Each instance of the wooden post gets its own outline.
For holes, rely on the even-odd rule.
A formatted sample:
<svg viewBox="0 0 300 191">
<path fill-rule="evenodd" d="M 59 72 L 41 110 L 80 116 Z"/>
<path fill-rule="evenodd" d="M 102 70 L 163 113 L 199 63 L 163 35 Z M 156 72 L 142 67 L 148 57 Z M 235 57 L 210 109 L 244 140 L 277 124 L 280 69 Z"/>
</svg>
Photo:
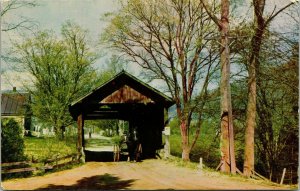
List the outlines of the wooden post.
<svg viewBox="0 0 300 191">
<path fill-rule="evenodd" d="M 170 127 L 165 127 L 164 133 L 165 137 L 165 141 L 164 152 L 164 158 L 169 158 L 170 154 L 170 144 L 169 140 L 170 132 Z"/>
<path fill-rule="evenodd" d="M 84 159 L 83 142 L 83 131 L 84 121 L 83 116 L 84 115 L 80 114 L 77 119 L 78 130 L 77 134 L 78 133 L 77 145 L 77 149 L 79 157 L 79 159 L 82 161 L 80 162 L 85 162 Z"/>
<path fill-rule="evenodd" d="M 286 172 L 286 168 L 284 168 L 283 171 L 283 173 L 281 178 L 280 185 L 284 184 L 283 183 L 284 177 Z"/>
<path fill-rule="evenodd" d="M 203 168 L 203 162 L 202 157 L 200 157 L 199 162 L 199 169 L 202 170 Z"/>
</svg>

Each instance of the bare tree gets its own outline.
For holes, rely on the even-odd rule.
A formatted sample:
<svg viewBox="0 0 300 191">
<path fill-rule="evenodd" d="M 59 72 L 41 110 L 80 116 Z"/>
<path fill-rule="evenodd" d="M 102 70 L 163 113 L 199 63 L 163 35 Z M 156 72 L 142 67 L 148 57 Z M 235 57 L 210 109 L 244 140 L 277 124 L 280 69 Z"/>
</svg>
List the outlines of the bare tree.
<svg viewBox="0 0 300 191">
<path fill-rule="evenodd" d="M 31 30 L 34 25 L 35 27 L 36 23 L 31 20 L 30 18 L 23 16 L 18 16 L 18 18 L 16 22 L 13 22 L 8 19 L 8 20 L 5 19 L 8 14 L 14 11 L 19 11 L 17 10 L 22 8 L 29 7 L 34 7 L 38 5 L 37 2 L 30 0 L 9 0 L 1 3 L 1 14 L 2 26 L 1 31 L 5 32 L 13 30 L 22 29 Z"/>
<path fill-rule="evenodd" d="M 138 64 L 147 74 L 148 78 L 153 79 L 158 79 L 163 81 L 176 104 L 177 115 L 180 121 L 180 129 L 182 140 L 182 160 L 189 160 L 189 155 L 191 150 L 195 144 L 200 132 L 200 122 L 196 131 L 195 136 L 190 143 L 189 138 L 190 124 L 192 119 L 192 115 L 196 108 L 203 107 L 206 93 L 211 74 L 216 70 L 217 51 L 212 42 L 206 39 L 213 36 L 216 27 L 212 22 L 200 2 L 195 0 L 168 0 L 164 1 L 152 0 L 130 0 L 123 4 L 120 12 L 112 18 L 111 23 L 102 39 L 110 43 L 108 44 L 119 52 L 124 54 L 127 59 Z M 201 111 L 197 117 L 201 120 Z M 216 6 L 212 10 L 216 12 Z"/>
</svg>

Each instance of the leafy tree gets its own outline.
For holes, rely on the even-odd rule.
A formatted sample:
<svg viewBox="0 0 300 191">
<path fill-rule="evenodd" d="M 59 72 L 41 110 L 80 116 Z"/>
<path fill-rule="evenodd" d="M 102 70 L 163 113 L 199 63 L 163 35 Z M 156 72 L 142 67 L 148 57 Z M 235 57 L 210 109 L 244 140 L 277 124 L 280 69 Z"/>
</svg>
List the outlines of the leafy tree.
<svg viewBox="0 0 300 191">
<path fill-rule="evenodd" d="M 15 120 L 11 118 L 12 119 L 2 119 L 1 122 L 1 161 L 4 162 L 13 162 L 24 161 L 26 158 L 24 154 L 24 146 L 25 148 L 24 141 L 22 135 L 23 134 L 22 130 L 20 126 Z"/>
<path fill-rule="evenodd" d="M 298 59 L 298 50 L 295 38 L 289 33 L 281 33 L 272 31 L 267 27 L 262 37 L 259 60 L 256 76 L 257 101 L 255 107 L 257 110 L 255 123 L 256 123 L 254 152 L 255 156 L 254 164 L 256 168 L 256 171 L 275 180 L 281 175 L 283 167 L 289 168 L 289 171 L 296 172 L 295 157 L 296 154 L 295 149 L 291 144 L 297 142 L 298 132 L 295 128 L 297 121 L 295 117 L 293 108 L 297 108 L 298 92 L 298 69 L 296 64 Z M 234 104 L 234 115 L 238 117 L 238 121 L 242 128 L 246 128 L 246 116 L 242 114 L 246 113 L 247 97 L 244 92 L 248 92 L 245 88 L 249 82 L 247 72 L 242 72 L 238 79 L 241 83 L 234 93 L 237 94 L 234 99 L 234 102 L 242 104 Z M 251 39 L 240 38 L 233 44 L 234 50 L 239 55 L 233 62 L 243 64 L 239 67 L 249 69 L 249 65 L 242 66 L 248 61 L 251 50 Z M 253 32 L 252 23 L 245 23 L 234 30 L 241 36 L 250 36 Z M 294 153 L 293 157 L 288 159 L 283 156 L 287 153 Z M 242 137 L 237 141 L 244 141 Z M 285 158 L 285 162 L 280 158 Z M 248 134 L 243 136 L 250 136 Z"/>
<path fill-rule="evenodd" d="M 271 21 L 281 12 L 288 7 L 294 3 L 291 3 L 285 6 L 276 12 L 274 12 L 269 16 L 265 18 L 264 13 L 265 6 L 266 0 L 253 0 L 253 6 L 255 18 L 254 19 L 255 26 L 253 36 L 251 37 L 250 54 L 248 58 L 247 64 L 248 76 L 249 74 L 248 81 L 248 94 L 247 115 L 246 119 L 245 142 L 245 151 L 244 172 L 243 170 L 244 175 L 249 177 L 254 171 L 254 133 L 256 117 L 256 108 L 257 102 L 256 104 L 257 90 L 257 77 L 260 71 L 260 59 L 261 47 L 263 43 L 264 36 Z"/>
<path fill-rule="evenodd" d="M 266 55 L 264 49 L 262 50 L 260 73 L 258 80 L 257 108 L 258 114 L 257 124 L 256 145 L 256 153 L 258 157 L 257 164 L 259 168 L 257 169 L 274 181 L 280 178 L 283 168 L 287 168 L 295 172 L 298 161 L 296 157 L 298 148 L 297 146 L 299 134 L 298 129 L 298 117 L 297 113 L 298 107 L 298 94 L 299 90 L 298 85 L 299 80 L 298 73 L 299 69 L 298 65 L 299 51 L 299 46 L 297 42 L 291 43 L 289 49 L 283 49 L 286 39 L 282 38 L 276 41 L 272 40 L 269 44 L 275 44 L 276 46 L 280 45 L 280 51 L 275 48 L 273 49 L 274 58 Z M 270 45 L 266 45 L 270 49 Z M 284 156 L 290 156 L 288 158 Z"/>
<path fill-rule="evenodd" d="M 164 83 L 167 90 L 175 101 L 177 115 L 180 122 L 180 129 L 182 141 L 182 160 L 189 160 L 189 155 L 196 142 L 200 131 L 198 126 L 194 137 L 191 142 L 189 136 L 191 119 L 196 108 L 200 111 L 205 104 L 205 98 L 208 85 L 211 79 L 211 76 L 216 70 L 217 51 L 214 42 L 206 38 L 212 37 L 216 28 L 212 22 L 199 1 L 191 0 L 162 1 L 150 0 L 130 0 L 121 5 L 121 10 L 111 18 L 111 24 L 106 30 L 103 40 L 109 43 L 110 46 L 117 51 L 124 54 L 126 59 L 138 64 L 145 72 L 147 76 L 150 80 L 160 80 Z M 199 112 L 198 119 L 201 120 L 201 112 Z M 214 11 L 218 10 L 215 5 Z"/>
<path fill-rule="evenodd" d="M 72 121 L 68 108 L 69 104 L 80 96 L 88 92 L 92 87 L 94 78 L 96 80 L 96 75 L 92 65 L 97 55 L 90 48 L 86 37 L 87 32 L 74 23 L 68 22 L 62 26 L 61 35 L 61 39 L 49 31 L 43 31 L 39 32 L 32 38 L 25 39 L 23 43 L 15 44 L 15 51 L 18 56 L 15 60 L 21 64 L 21 70 L 31 73 L 33 85 L 27 87 L 32 95 L 32 110 L 34 115 L 43 121 L 54 127 L 56 134 L 63 136 L 64 130 Z"/>
</svg>

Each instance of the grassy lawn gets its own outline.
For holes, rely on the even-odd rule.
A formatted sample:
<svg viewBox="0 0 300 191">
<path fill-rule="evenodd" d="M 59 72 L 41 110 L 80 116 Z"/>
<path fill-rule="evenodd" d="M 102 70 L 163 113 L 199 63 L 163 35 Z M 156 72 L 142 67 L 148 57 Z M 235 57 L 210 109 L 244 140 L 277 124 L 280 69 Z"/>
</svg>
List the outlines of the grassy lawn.
<svg viewBox="0 0 300 191">
<path fill-rule="evenodd" d="M 25 155 L 30 159 L 34 158 L 35 160 L 39 160 L 39 161 L 53 158 L 57 155 L 58 156 L 65 156 L 74 153 L 76 153 L 76 140 L 70 137 L 66 138 L 66 140 L 58 140 L 57 138 L 53 137 L 24 137 L 25 149 Z"/>
<path fill-rule="evenodd" d="M 104 146 L 110 146 L 114 145 L 112 141 L 109 139 L 102 139 L 96 138 L 93 138 L 89 139 L 85 139 L 85 147 L 92 147 L 94 148 Z"/>
</svg>

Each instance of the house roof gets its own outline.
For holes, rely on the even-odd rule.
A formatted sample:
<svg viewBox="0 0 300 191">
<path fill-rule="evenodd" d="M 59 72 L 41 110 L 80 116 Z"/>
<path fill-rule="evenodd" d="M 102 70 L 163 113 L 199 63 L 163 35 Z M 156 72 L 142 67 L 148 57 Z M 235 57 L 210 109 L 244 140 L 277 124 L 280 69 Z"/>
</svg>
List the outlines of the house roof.
<svg viewBox="0 0 300 191">
<path fill-rule="evenodd" d="M 25 114 L 24 106 L 27 104 L 29 97 L 29 93 L 10 92 L 8 93 L 2 93 L 1 100 L 1 115 L 4 116 L 24 116 Z"/>
<path fill-rule="evenodd" d="M 69 107 L 69 110 L 74 119 L 79 113 L 80 108 L 85 105 L 93 105 L 118 104 L 124 104 L 141 103 L 148 104 L 148 103 L 161 105 L 166 108 L 168 108 L 174 104 L 173 99 L 167 96 L 161 92 L 145 83 L 140 80 L 134 76 L 124 71 L 122 71 L 102 85 L 96 88 L 86 95 L 73 102 Z"/>
</svg>

